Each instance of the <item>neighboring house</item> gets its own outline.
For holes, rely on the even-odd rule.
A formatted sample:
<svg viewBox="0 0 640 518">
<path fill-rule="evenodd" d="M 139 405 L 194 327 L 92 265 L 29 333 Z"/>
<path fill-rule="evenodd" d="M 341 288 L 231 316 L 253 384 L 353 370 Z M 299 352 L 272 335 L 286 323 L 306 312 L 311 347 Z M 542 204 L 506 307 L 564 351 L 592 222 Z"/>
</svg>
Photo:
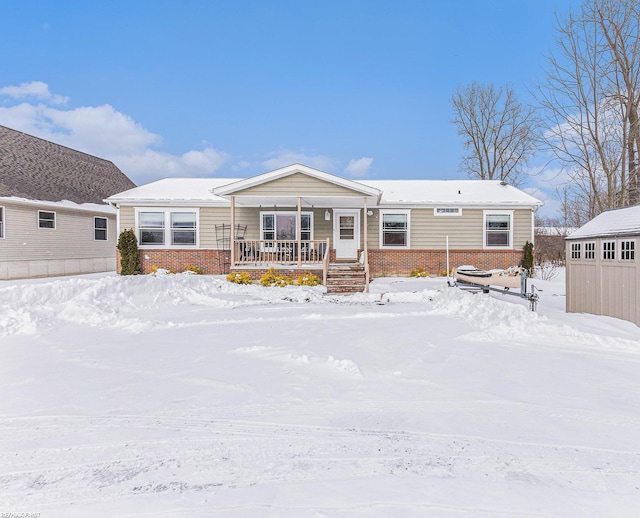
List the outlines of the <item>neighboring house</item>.
<svg viewBox="0 0 640 518">
<path fill-rule="evenodd" d="M 600 214 L 566 238 L 566 311 L 571 312 L 581 312 L 614 317 L 630 321 L 640 326 L 640 268 L 636 257 L 637 243 L 640 239 L 640 205 L 631 207 L 610 210 Z"/>
<path fill-rule="evenodd" d="M 103 199 L 110 195 L 136 186 L 113 163 L 0 125 L 0 279 L 53 276 L 116 270 L 115 249 L 117 242 L 116 212 L 111 206 L 104 204 Z"/>
<path fill-rule="evenodd" d="M 405 275 L 415 268 L 425 268 L 436 275 L 446 269 L 446 242 L 448 236 L 450 265 L 473 264 L 481 268 L 499 268 L 520 263 L 525 242 L 533 240 L 533 214 L 540 201 L 514 187 L 495 181 L 450 180 L 446 181 L 422 180 L 352 181 L 299 164 L 295 164 L 247 179 L 165 179 L 111 196 L 106 200 L 119 209 L 120 229 L 134 229 L 138 238 L 143 269 L 147 273 L 155 266 L 182 271 L 188 265 L 196 266 L 206 273 L 219 274 L 232 270 L 246 270 L 257 279 L 270 265 L 293 272 L 313 270 L 326 272 L 329 261 L 361 262 L 370 276 Z M 234 236 L 229 235 L 229 228 L 235 228 Z"/>
</svg>

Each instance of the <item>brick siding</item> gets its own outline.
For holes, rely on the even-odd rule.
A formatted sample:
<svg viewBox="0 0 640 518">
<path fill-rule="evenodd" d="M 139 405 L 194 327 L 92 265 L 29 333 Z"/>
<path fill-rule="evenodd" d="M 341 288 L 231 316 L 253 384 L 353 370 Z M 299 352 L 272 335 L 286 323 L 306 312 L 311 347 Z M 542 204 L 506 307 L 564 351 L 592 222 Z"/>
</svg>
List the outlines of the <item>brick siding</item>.
<svg viewBox="0 0 640 518">
<path fill-rule="evenodd" d="M 186 270 L 188 266 L 194 266 L 200 269 L 203 274 L 225 274 L 229 272 L 229 264 L 230 250 L 196 250 L 174 249 L 169 250 L 163 249 L 145 249 L 139 251 L 140 262 L 141 266 L 141 273 L 145 274 L 152 273 L 155 266 L 161 268 L 178 272 L 182 272 Z M 117 256 L 117 272 L 120 273 L 121 269 L 120 251 L 116 250 Z"/>
<path fill-rule="evenodd" d="M 406 276 L 414 269 L 425 269 L 434 276 L 446 271 L 446 251 L 442 250 L 385 250 L 375 249 L 368 251 L 369 263 L 371 277 L 396 276 Z M 450 268 L 454 268 L 461 265 L 472 265 L 482 269 L 500 269 L 515 265 L 519 265 L 523 257 L 523 251 L 519 250 L 450 250 L 449 255 Z"/>
<path fill-rule="evenodd" d="M 142 273 L 152 273 L 154 266 L 179 272 L 185 271 L 187 266 L 196 266 L 205 274 L 219 275 L 229 273 L 230 250 L 186 250 L 182 249 L 160 250 L 139 250 Z M 368 252 L 371 277 L 396 276 L 406 276 L 414 269 L 425 269 L 435 276 L 446 270 L 446 250 L 387 250 L 373 249 Z M 520 264 L 523 257 L 523 250 L 450 250 L 449 255 L 451 269 L 463 264 L 476 266 L 481 269 L 498 269 Z M 302 270 L 281 268 L 279 272 L 294 278 L 305 273 L 313 273 L 321 277 L 321 270 Z M 248 271 L 252 279 L 258 280 L 268 270 L 251 268 L 234 268 L 234 271 Z M 117 254 L 117 273 L 121 271 L 119 250 Z M 331 258 L 335 261 L 335 250 L 331 249 Z"/>
</svg>

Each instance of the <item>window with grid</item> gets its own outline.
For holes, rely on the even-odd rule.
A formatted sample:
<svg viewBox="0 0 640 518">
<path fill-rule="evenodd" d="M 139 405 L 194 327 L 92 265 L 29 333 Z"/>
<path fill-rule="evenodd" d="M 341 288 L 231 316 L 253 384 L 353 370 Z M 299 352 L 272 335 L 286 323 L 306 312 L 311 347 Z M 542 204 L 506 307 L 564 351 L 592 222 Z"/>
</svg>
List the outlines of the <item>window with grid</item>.
<svg viewBox="0 0 640 518">
<path fill-rule="evenodd" d="M 571 259 L 581 259 L 581 243 L 571 243 Z"/>
<path fill-rule="evenodd" d="M 635 240 L 620 241 L 620 259 L 624 261 L 635 261 Z"/>
<path fill-rule="evenodd" d="M 4 238 L 4 207 L 0 207 L 0 239 L 3 238 Z"/>
<path fill-rule="evenodd" d="M 596 246 L 595 242 L 587 242 L 585 243 L 584 244 L 584 259 L 591 260 L 595 260 L 596 255 L 595 254 Z"/>
<path fill-rule="evenodd" d="M 603 250 L 602 259 L 605 260 L 615 260 L 615 241 L 604 241 L 602 244 L 602 252 Z"/>
<path fill-rule="evenodd" d="M 462 213 L 461 208 L 457 207 L 435 207 L 434 210 L 434 216 L 460 216 Z"/>
</svg>

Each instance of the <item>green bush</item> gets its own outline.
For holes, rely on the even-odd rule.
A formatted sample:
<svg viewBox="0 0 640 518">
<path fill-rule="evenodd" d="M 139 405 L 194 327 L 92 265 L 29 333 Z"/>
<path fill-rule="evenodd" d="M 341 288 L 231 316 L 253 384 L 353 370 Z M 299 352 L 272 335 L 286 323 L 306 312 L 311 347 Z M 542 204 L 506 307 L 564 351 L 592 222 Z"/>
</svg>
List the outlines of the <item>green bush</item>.
<svg viewBox="0 0 640 518">
<path fill-rule="evenodd" d="M 524 255 L 521 263 L 521 267 L 525 269 L 531 274 L 534 263 L 533 244 L 527 241 L 523 247 L 524 251 Z"/>
<path fill-rule="evenodd" d="M 121 258 L 121 275 L 137 275 L 141 273 L 141 268 L 138 250 L 138 244 L 134 229 L 128 229 L 121 232 L 118 240 L 117 249 L 119 250 Z"/>
</svg>

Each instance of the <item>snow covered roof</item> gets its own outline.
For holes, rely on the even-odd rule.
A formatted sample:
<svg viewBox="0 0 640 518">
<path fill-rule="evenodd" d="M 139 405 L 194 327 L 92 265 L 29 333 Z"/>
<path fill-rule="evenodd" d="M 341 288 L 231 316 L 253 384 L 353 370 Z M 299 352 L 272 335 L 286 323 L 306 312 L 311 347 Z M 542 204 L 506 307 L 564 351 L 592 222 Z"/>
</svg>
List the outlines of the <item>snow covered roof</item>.
<svg viewBox="0 0 640 518">
<path fill-rule="evenodd" d="M 155 204 L 162 203 L 183 204 L 194 204 L 212 206 L 229 206 L 229 201 L 212 193 L 212 189 L 238 181 L 238 178 L 166 178 L 128 190 L 110 197 L 104 200 L 113 203 L 124 203 Z"/>
<path fill-rule="evenodd" d="M 635 206 L 609 210 L 600 214 L 577 230 L 566 239 L 578 239 L 590 237 L 605 236 L 630 235 L 640 235 L 640 205 Z"/>
<path fill-rule="evenodd" d="M 349 181 L 350 185 L 354 184 L 362 186 L 361 192 L 382 192 L 379 206 L 441 206 L 445 205 L 472 206 L 539 207 L 543 202 L 513 186 L 496 181 L 463 180 L 368 180 L 366 181 Z M 224 188 L 231 184 L 244 185 L 244 180 L 236 178 L 166 178 L 111 196 L 106 201 L 116 203 L 149 205 L 163 203 L 169 203 L 173 205 L 228 206 L 229 201 L 212 193 L 213 189 L 223 195 L 228 191 Z"/>
<path fill-rule="evenodd" d="M 381 205 L 385 204 L 456 205 L 486 205 L 541 206 L 543 202 L 517 188 L 499 181 L 463 180 L 373 180 L 363 182 L 382 191 Z"/>
<path fill-rule="evenodd" d="M 62 209 L 87 212 L 105 214 L 116 214 L 116 209 L 108 205 L 95 203 L 83 203 L 79 204 L 72 201 L 66 200 L 55 202 L 43 200 L 37 200 L 24 198 L 13 196 L 0 196 L 0 206 L 3 202 L 8 204 L 10 203 L 14 204 L 31 206 L 40 208 L 57 209 Z"/>
</svg>

